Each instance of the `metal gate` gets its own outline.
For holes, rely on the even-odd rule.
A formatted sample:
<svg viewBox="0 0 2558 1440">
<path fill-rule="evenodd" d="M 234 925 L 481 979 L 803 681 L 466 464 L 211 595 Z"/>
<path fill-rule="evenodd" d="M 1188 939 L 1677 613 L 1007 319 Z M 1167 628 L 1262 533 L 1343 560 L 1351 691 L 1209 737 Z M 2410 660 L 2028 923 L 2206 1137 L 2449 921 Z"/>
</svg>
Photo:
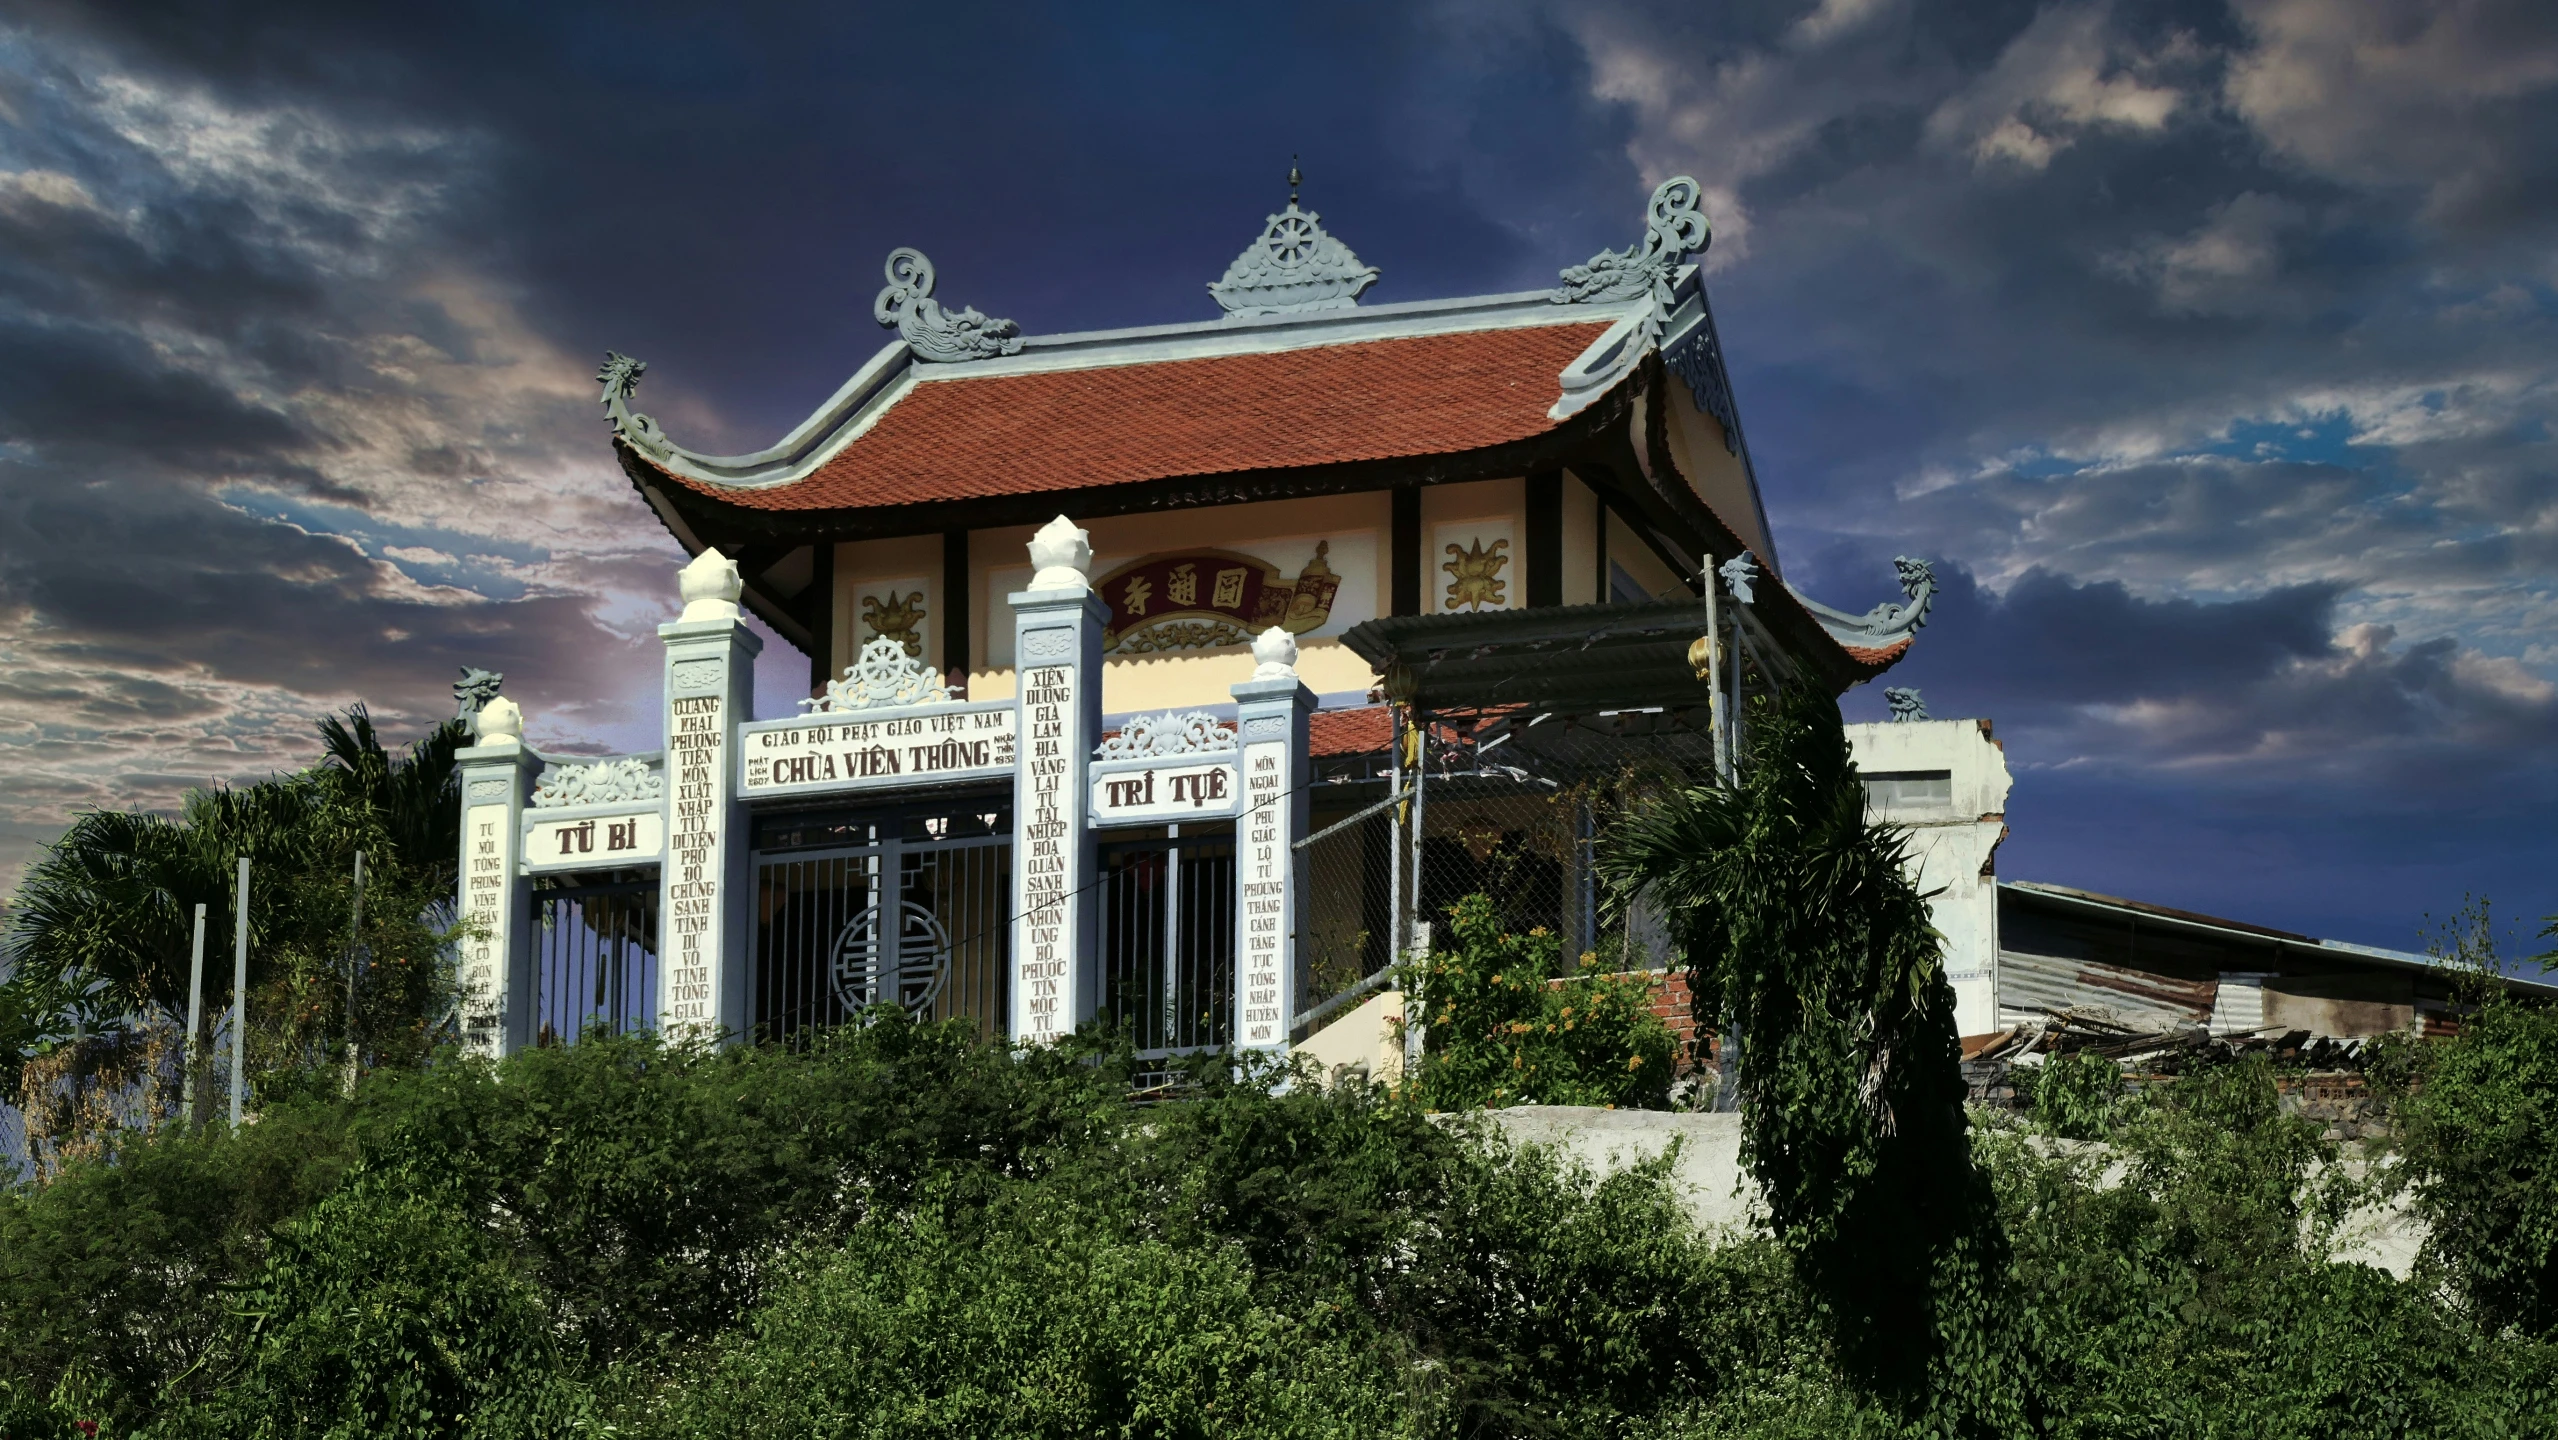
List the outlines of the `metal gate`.
<svg viewBox="0 0 2558 1440">
<path fill-rule="evenodd" d="M 1152 1056 L 1225 1046 L 1232 1037 L 1237 930 L 1235 852 L 1231 831 L 1105 843 L 1101 848 L 1100 891 L 1103 970 L 1100 1009 L 1105 1024 L 1126 1026 L 1142 1056 Z"/>
<path fill-rule="evenodd" d="M 748 1009 L 754 1040 L 790 1042 L 858 1017 L 873 1005 L 892 1004 L 921 1019 L 968 1018 L 988 1037 L 1004 1033 L 1009 969 L 1011 806 L 1007 796 L 844 812 L 798 812 L 757 817 L 754 828 L 756 939 Z"/>
<path fill-rule="evenodd" d="M 619 1034 L 653 1025 L 658 983 L 659 882 L 652 873 L 643 878 L 607 880 L 581 876 L 540 880 L 531 891 L 535 985 L 534 1044 L 571 1044 L 595 1026 Z"/>
</svg>

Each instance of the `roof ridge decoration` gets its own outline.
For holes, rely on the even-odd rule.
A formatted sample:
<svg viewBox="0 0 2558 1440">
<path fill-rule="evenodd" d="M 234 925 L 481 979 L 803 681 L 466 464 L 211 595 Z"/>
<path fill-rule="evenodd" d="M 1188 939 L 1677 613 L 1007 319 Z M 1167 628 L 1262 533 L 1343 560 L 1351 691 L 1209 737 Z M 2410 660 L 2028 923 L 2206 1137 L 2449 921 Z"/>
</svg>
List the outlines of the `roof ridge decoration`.
<svg viewBox="0 0 2558 1440">
<path fill-rule="evenodd" d="M 1692 327 L 1686 337 L 1664 352 L 1665 366 L 1687 386 L 1699 410 L 1715 419 L 1722 428 L 1727 453 L 1739 454 L 1739 429 L 1736 408 L 1732 401 L 1729 381 L 1711 319 L 1710 304 L 1706 304 L 1701 322 Z"/>
<path fill-rule="evenodd" d="M 1682 262 L 1710 248 L 1711 225 L 1701 208 L 1701 185 L 1692 177 L 1681 175 L 1661 183 L 1650 196 L 1646 237 L 1622 251 L 1603 250 L 1584 264 L 1567 267 L 1558 273 L 1562 283 L 1550 294 L 1554 304 L 1637 299 L 1649 293 L 1665 315 L 1674 305 L 1669 283 Z"/>
<path fill-rule="evenodd" d="M 1018 325 L 1010 319 L 992 319 L 970 306 L 951 314 L 931 297 L 938 277 L 934 266 L 920 250 L 901 246 L 888 255 L 883 271 L 888 282 L 875 299 L 874 316 L 881 325 L 895 328 L 918 357 L 927 361 L 952 362 L 993 358 L 1018 352 L 1022 346 Z"/>
<path fill-rule="evenodd" d="M 528 803 L 536 809 L 595 804 L 655 801 L 663 798 L 664 775 L 644 758 L 633 756 L 581 764 L 553 763 L 546 766 Z"/>
<path fill-rule="evenodd" d="M 827 681 L 822 695 L 798 701 L 802 709 L 815 713 L 840 713 L 872 709 L 948 703 L 953 699 L 938 671 L 919 658 L 909 656 L 901 639 L 882 635 L 866 643 L 857 662 L 846 667 L 841 678 Z"/>
<path fill-rule="evenodd" d="M 1670 322 L 1680 308 L 1680 292 L 1693 272 L 1687 260 L 1710 246 L 1711 225 L 1701 208 L 1702 187 L 1693 177 L 1679 175 L 1655 188 L 1648 205 L 1645 237 L 1622 251 L 1607 250 L 1559 272 L 1560 285 L 1548 294 L 1557 305 L 1639 301 L 1640 306 L 1620 320 L 1560 376 L 1562 392 L 1549 413 L 1555 419 L 1569 418 L 1623 378 L 1645 355 L 1657 349 Z M 1725 423 L 1727 439 L 1732 434 L 1727 392 L 1717 418 Z M 1707 397 L 1699 395 L 1700 408 L 1708 408 Z"/>
<path fill-rule="evenodd" d="M 1231 752 L 1239 747 L 1235 728 L 1206 711 L 1166 712 L 1133 715 L 1116 735 L 1109 736 L 1095 751 L 1096 760 L 1119 760 L 1201 753 Z"/>
<path fill-rule="evenodd" d="M 1296 191 L 1303 177 L 1292 164 L 1289 201 L 1285 210 L 1269 216 L 1264 231 L 1231 263 L 1222 279 L 1206 287 L 1231 319 L 1355 308 L 1358 296 L 1380 276 L 1377 267 L 1362 265 L 1355 253 L 1320 227 L 1318 214 L 1300 209 Z"/>
<path fill-rule="evenodd" d="M 1880 603 L 1859 617 L 1822 604 L 1790 586 L 1786 586 L 1841 644 L 1862 648 L 1878 648 L 1909 640 L 1925 624 L 1937 586 L 1931 564 L 1923 559 L 1897 555 L 1893 562 L 1906 604 Z"/>
</svg>

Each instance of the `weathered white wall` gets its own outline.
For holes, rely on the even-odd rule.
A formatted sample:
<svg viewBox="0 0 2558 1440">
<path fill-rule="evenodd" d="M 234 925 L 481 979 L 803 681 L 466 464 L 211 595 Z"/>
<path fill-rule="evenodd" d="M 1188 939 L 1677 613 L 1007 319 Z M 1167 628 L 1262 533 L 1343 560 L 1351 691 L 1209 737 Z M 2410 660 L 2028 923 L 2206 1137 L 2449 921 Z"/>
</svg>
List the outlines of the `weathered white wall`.
<svg viewBox="0 0 2558 1440">
<path fill-rule="evenodd" d="M 1640 1111 L 1597 1107 L 1533 1106 L 1483 1112 L 1483 1116 L 1511 1146 L 1548 1148 L 1584 1165 L 1602 1177 L 1633 1164 L 1657 1158 L 1675 1139 L 1681 1147 L 1672 1169 L 1672 1184 L 1692 1217 L 1702 1230 L 1736 1232 L 1750 1228 L 1757 1193 L 1739 1164 L 1741 1114 Z"/>
<path fill-rule="evenodd" d="M 1967 719 L 1855 724 L 1845 726 L 1854 760 L 1864 774 L 1948 771 L 1951 800 L 1940 804 L 1886 804 L 1873 810 L 1875 817 L 1908 828 L 1916 872 L 1913 880 L 1922 893 L 1936 892 L 1930 903 L 1934 923 L 1945 939 L 1945 969 L 1956 994 L 1958 1031 L 1967 1037 L 1996 1030 L 1997 899 L 1993 855 L 2006 832 L 2004 812 L 2011 785 L 2010 773 L 1988 721 Z"/>
<path fill-rule="evenodd" d="M 1760 1209 L 1756 1190 L 1739 1163 L 1741 1114 L 1636 1111 L 1586 1107 L 1520 1107 L 1481 1113 L 1499 1137 L 1514 1146 L 1551 1149 L 1603 1176 L 1659 1156 L 1675 1139 L 1681 1148 L 1672 1170 L 1672 1183 L 1692 1219 L 1705 1232 L 1729 1236 L 1751 1228 Z M 2329 1259 L 2373 1266 L 2403 1280 L 2409 1276 L 2427 1232 L 2403 1191 L 2388 1197 L 2369 1197 L 2349 1214 L 2329 1243 Z M 2370 1176 L 2375 1161 L 2362 1145 L 2348 1144 L 2340 1160 L 2357 1182 Z M 2043 1141 L 2052 1150 L 2090 1154 L 2102 1161 L 2111 1159 L 2110 1146 L 2078 1142 Z M 2127 1166 L 2116 1162 L 2100 1165 L 2094 1183 L 2107 1190 L 2122 1183 Z"/>
</svg>

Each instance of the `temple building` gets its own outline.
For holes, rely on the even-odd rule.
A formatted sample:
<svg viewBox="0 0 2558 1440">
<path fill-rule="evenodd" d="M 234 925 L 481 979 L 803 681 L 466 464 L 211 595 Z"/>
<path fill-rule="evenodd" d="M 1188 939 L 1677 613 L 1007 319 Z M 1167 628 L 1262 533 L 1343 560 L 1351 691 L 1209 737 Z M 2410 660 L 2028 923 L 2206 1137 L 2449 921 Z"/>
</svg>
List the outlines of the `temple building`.
<svg viewBox="0 0 2558 1440">
<path fill-rule="evenodd" d="M 1225 688 L 1250 671 L 1249 637 L 1275 623 L 1299 638 L 1301 674 L 1328 708 L 1367 703 L 1383 678 L 1345 637 L 1379 617 L 1478 614 L 1699 598 L 1708 566 L 1746 554 L 1766 576 L 1743 623 L 1756 657 L 1836 692 L 1876 676 L 1901 655 L 1925 613 L 1926 581 L 1913 571 L 1895 602 L 1855 616 L 1814 603 L 1787 586 L 1696 257 L 1709 239 L 1692 180 L 1660 186 L 1638 242 L 1564 271 L 1553 289 L 1376 306 L 1359 300 L 1379 276 L 1292 197 L 1213 283 L 1195 323 L 1040 336 L 939 299 L 936 268 L 916 250 L 894 251 L 873 314 L 896 334 L 818 410 L 763 452 L 719 457 L 687 449 L 631 407 L 642 364 L 615 355 L 602 373 L 616 454 L 640 493 L 688 554 L 715 547 L 740 565 L 747 607 L 811 660 L 812 687 L 842 673 L 871 638 L 891 637 L 977 700 L 1011 694 L 1016 666 L 1002 598 L 1030 577 L 1023 549 L 1036 527 L 1062 512 L 1090 531 L 1105 620 L 1104 710 L 1114 714 L 1229 703 Z"/>
<path fill-rule="evenodd" d="M 1901 558 L 1883 600 L 1860 612 L 1823 606 L 1787 581 L 1697 260 L 1710 238 L 1693 179 L 1660 185 L 1631 244 L 1562 270 L 1550 289 L 1443 300 L 1362 304 L 1379 274 L 1302 207 L 1292 193 L 1207 290 L 1197 322 L 1042 336 L 943 299 L 935 266 L 911 248 L 891 252 L 873 309 L 887 342 L 815 412 L 763 452 L 722 457 L 690 450 L 634 406 L 646 365 L 612 353 L 598 376 L 616 457 L 685 552 L 681 615 L 665 625 L 665 748 L 628 757 L 543 756 L 524 743 L 513 703 L 473 690 L 483 744 L 465 752 L 465 1034 L 492 1054 L 606 1025 L 785 1042 L 887 1005 L 1035 1042 L 1100 1018 L 1159 1056 L 1229 1045 L 1283 1051 L 1347 1012 L 1376 1008 L 1390 973 L 1464 895 L 1492 896 L 1508 922 L 1634 969 L 1664 960 L 1658 923 L 1600 906 L 1591 849 L 1609 814 L 1641 787 L 1731 776 L 1752 696 L 1797 686 L 1833 695 L 1885 673 L 1911 646 L 1935 591 L 1925 563 Z M 752 614 L 809 659 L 810 696 L 792 716 L 754 715 Z"/>
</svg>

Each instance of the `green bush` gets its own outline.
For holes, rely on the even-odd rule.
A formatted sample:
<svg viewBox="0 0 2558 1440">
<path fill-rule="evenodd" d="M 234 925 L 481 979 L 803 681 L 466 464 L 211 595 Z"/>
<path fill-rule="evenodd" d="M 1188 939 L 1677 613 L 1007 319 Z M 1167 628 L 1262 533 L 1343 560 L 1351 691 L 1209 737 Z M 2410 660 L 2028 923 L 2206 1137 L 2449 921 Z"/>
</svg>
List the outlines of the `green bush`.
<svg viewBox="0 0 2558 1440">
<path fill-rule="evenodd" d="M 2346 1181 L 2316 1123 L 2282 1113 L 2271 1067 L 2259 1062 L 2216 1067 L 2145 1091 L 2116 1108 L 2112 1146 L 2055 1152 L 2019 1131 L 1983 1140 L 2015 1258 L 2008 1282 L 2030 1409 L 2045 1434 L 2094 1437 L 2211 1435 L 2289 1437 L 2521 1434 L 2552 1398 L 2549 1348 L 2494 1343 L 2418 1285 L 2326 1258 L 2333 1227 L 2360 1192 Z"/>
<path fill-rule="evenodd" d="M 1289 1307 L 1265 1303 L 1239 1250 L 1129 1237 L 1032 1189 L 982 1216 L 956 1221 L 934 1208 L 862 1223 L 840 1247 L 779 1288 L 670 1413 L 672 1434 L 709 1437 L 761 1433 L 829 1440 L 839 1437 L 1246 1436 L 1397 1436 L 1430 1433 L 1428 1391 L 1406 1383 L 1410 1362 L 1377 1342 L 1343 1298 L 1309 1298 Z"/>
<path fill-rule="evenodd" d="M 2270 1069 L 2241 1064 L 2118 1100 L 2103 1145 L 2060 1145 L 2021 1123 L 1971 1130 L 1962 1159 L 1987 1176 L 2003 1249 L 1972 1254 L 1997 1290 L 1996 1323 L 1947 1326 L 1959 1405 L 1916 1406 L 1872 1381 L 1825 1309 L 1857 1296 L 1774 1235 L 1706 1236 L 1689 1221 L 1666 1159 L 1599 1179 L 1544 1151 L 1507 1149 L 1479 1117 L 1435 1115 L 1381 1087 L 1284 1085 L 1266 1064 L 1203 1061 L 1179 1100 L 1133 1107 L 1114 1054 L 1076 1044 L 1022 1053 L 902 1022 L 851 1029 L 808 1051 L 677 1051 L 616 1039 L 366 1080 L 352 1102 L 322 1097 L 279 1108 L 237 1136 L 163 1137 L 0 1197 L 0 1431 L 12 1440 L 97 1437 L 835 1434 L 1683 1437 L 2006 1434 L 2078 1437 L 2528 1435 L 2558 1406 L 2558 1346 L 2487 1326 L 2432 1287 L 2326 1259 L 2326 1233 L 2355 1195 L 2312 1124 L 2281 1113 Z"/>
<path fill-rule="evenodd" d="M 2396 1108 L 2401 1145 L 2414 1186 L 2414 1204 L 2429 1226 L 2428 1269 L 2448 1282 L 2490 1330 L 2512 1326 L 2529 1335 L 2558 1339 L 2558 1009 L 2516 1003 L 2497 991 L 2488 996 L 2454 1039 L 2416 1050 L 2397 1076 L 2406 1093 Z"/>
<path fill-rule="evenodd" d="M 463 1202 L 450 1188 L 414 1189 L 369 1177 L 322 1200 L 310 1213 L 281 1225 L 259 1284 L 242 1298 L 237 1378 L 217 1393 L 204 1414 L 184 1418 L 215 1433 L 269 1440 L 348 1436 L 395 1440 L 448 1435 L 526 1436 L 559 1434 L 583 1416 L 586 1390 L 562 1367 L 542 1290 L 498 1237 L 472 1222 Z"/>
<path fill-rule="evenodd" d="M 1642 902 L 1664 917 L 1685 959 L 1698 1015 L 1737 1035 L 1743 1159 L 1848 1371 L 1908 1417 L 1935 1416 L 1945 1423 L 2009 1423 L 2014 1400 L 1998 1285 L 2003 1243 L 1986 1179 L 1971 1162 L 1952 995 L 1925 899 L 1914 889 L 1904 833 L 1874 821 L 1833 700 L 1814 690 L 1752 703 L 1746 761 L 1732 786 L 1701 785 L 1663 795 L 1618 823 L 1599 862 L 1620 911 Z"/>
<path fill-rule="evenodd" d="M 2116 1063 L 2086 1050 L 2049 1055 L 2040 1065 L 2010 1069 L 2021 1101 L 2049 1132 L 2067 1139 L 2093 1140 L 2107 1133 L 2124 1081 Z"/>
<path fill-rule="evenodd" d="M 1521 935 L 1507 929 L 1491 899 L 1479 894 L 1462 898 L 1449 912 L 1451 944 L 1416 963 L 1411 981 L 1427 1027 L 1427 1053 L 1413 1080 L 1413 1094 L 1430 1109 L 1455 1110 L 1535 1104 L 1666 1108 L 1676 1060 L 1676 1038 L 1651 1008 L 1660 981 L 1649 974 L 1603 974 L 1595 956 L 1585 954 L 1568 974 L 1561 973 L 1559 938 L 1539 927 Z"/>
</svg>

